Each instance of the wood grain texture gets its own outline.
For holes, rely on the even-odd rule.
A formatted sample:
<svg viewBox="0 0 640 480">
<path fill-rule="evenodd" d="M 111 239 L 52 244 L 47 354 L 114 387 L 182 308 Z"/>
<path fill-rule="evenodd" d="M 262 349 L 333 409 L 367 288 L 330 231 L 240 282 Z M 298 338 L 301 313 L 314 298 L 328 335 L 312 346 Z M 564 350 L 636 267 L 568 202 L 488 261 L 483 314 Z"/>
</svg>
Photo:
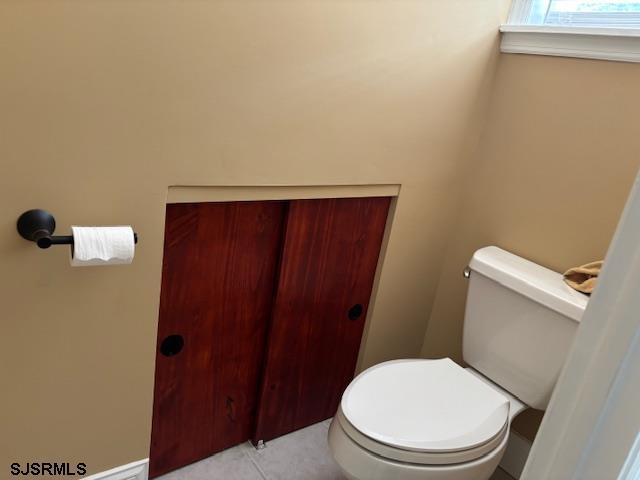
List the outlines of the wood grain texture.
<svg viewBox="0 0 640 480">
<path fill-rule="evenodd" d="M 290 201 L 276 297 L 270 331 L 254 441 L 270 439 L 328 418 L 334 415 L 343 392 L 353 377 L 389 208 L 389 197 Z M 354 304 L 362 304 L 362 315 L 354 320 L 348 319 L 348 311 Z"/>
<path fill-rule="evenodd" d="M 150 461 L 150 476 L 154 477 L 200 459 L 249 439 L 253 432 L 267 326 L 271 315 L 277 266 L 282 240 L 282 232 L 286 202 L 236 202 L 219 203 L 172 204 L 167 206 L 164 255 L 160 306 Z M 173 333 L 184 336 L 184 349 L 174 356 L 166 357 L 159 351 L 162 340 Z"/>
</svg>

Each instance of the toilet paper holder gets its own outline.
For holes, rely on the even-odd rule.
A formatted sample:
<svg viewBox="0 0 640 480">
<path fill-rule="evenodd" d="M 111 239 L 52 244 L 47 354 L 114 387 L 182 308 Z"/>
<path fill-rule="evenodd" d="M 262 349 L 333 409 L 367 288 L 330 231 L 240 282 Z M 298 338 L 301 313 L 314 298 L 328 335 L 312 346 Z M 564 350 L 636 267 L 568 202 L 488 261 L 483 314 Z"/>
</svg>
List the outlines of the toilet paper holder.
<svg viewBox="0 0 640 480">
<path fill-rule="evenodd" d="M 35 242 L 39 248 L 45 249 L 53 245 L 72 245 L 74 240 L 72 235 L 52 236 L 56 225 L 54 216 L 50 213 L 41 209 L 33 209 L 25 212 L 18 218 L 17 225 L 18 233 L 27 240 Z M 138 243 L 138 235 L 134 232 L 134 242 Z"/>
</svg>

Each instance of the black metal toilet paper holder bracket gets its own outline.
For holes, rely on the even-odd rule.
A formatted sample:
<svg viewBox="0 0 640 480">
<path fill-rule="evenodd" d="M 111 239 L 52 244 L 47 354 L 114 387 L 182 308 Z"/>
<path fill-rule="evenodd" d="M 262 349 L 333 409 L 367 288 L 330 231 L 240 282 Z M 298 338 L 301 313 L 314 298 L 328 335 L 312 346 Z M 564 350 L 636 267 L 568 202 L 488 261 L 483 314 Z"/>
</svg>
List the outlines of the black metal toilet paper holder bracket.
<svg viewBox="0 0 640 480">
<path fill-rule="evenodd" d="M 50 213 L 41 209 L 33 209 L 25 212 L 18 218 L 17 225 L 18 233 L 27 240 L 35 242 L 39 248 L 44 249 L 48 248 L 52 245 L 74 245 L 74 240 L 72 235 L 53 236 L 56 224 L 54 216 Z M 138 243 L 138 235 L 134 232 L 134 242 Z"/>
</svg>

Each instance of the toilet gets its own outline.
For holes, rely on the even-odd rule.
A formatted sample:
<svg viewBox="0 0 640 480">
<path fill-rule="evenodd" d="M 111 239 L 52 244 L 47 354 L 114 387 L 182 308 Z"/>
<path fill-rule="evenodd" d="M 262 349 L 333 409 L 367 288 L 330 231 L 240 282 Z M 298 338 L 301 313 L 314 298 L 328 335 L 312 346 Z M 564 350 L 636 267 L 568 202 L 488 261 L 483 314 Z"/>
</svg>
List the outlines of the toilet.
<svg viewBox="0 0 640 480">
<path fill-rule="evenodd" d="M 328 442 L 334 458 L 347 478 L 353 480 L 485 480 L 490 478 L 504 454 L 512 421 L 526 407 L 545 410 L 587 303 L 587 297 L 569 288 L 559 274 L 492 245 L 475 252 L 464 275 L 469 279 L 463 335 L 463 356 L 468 368 L 463 368 L 449 358 L 395 360 L 373 366 L 356 377 L 346 389 L 329 430 Z"/>
</svg>

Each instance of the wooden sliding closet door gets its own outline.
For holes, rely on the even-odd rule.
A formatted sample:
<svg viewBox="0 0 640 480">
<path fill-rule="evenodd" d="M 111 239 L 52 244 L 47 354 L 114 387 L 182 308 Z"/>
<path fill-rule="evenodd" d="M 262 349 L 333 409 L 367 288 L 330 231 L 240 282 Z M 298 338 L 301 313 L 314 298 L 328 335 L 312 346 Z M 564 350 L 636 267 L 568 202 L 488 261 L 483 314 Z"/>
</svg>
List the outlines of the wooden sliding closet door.
<svg viewBox="0 0 640 480">
<path fill-rule="evenodd" d="M 251 438 L 254 429 L 258 392 L 263 363 L 266 331 L 271 314 L 286 202 L 236 202 L 224 203 L 171 204 L 167 206 L 163 268 L 158 335 L 150 465 L 150 476 L 154 477 L 202 458 Z"/>
<path fill-rule="evenodd" d="M 277 290 L 268 342 L 267 354 L 254 441 L 267 440 L 334 416 L 343 392 L 353 377 L 387 217 L 390 199 L 385 197 L 290 201 Z"/>
</svg>

